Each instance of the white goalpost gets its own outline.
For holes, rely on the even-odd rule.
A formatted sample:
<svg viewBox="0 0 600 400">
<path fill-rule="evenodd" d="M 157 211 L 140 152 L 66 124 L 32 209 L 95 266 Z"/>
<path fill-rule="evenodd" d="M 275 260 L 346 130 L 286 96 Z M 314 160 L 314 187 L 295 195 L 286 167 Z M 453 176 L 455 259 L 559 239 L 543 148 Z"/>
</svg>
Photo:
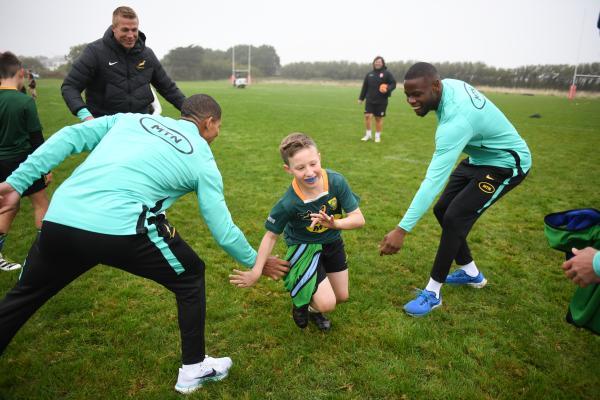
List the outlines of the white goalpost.
<svg viewBox="0 0 600 400">
<path fill-rule="evenodd" d="M 248 45 L 248 62 L 247 69 L 240 69 L 236 68 L 235 51 L 235 44 L 232 48 L 232 70 L 231 81 L 234 87 L 243 88 L 246 86 L 251 84 L 251 45 Z"/>
</svg>

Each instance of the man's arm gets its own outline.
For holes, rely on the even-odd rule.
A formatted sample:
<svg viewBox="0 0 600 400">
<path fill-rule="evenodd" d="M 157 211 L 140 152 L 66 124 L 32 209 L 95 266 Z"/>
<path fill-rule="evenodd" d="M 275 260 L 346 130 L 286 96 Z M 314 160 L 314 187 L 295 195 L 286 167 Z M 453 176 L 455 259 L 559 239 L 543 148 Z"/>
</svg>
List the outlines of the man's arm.
<svg viewBox="0 0 600 400">
<path fill-rule="evenodd" d="M 101 140 L 112 127 L 118 117 L 116 116 L 110 116 L 93 120 L 82 124 L 78 124 L 66 127 L 60 130 L 51 137 L 43 144 L 22 163 L 6 180 L 20 195 L 37 179 L 41 176 L 52 170 L 71 154 L 76 154 L 86 151 L 92 150 Z"/>
<path fill-rule="evenodd" d="M 364 79 L 363 83 L 359 97 L 359 102 L 365 101 L 364 100 L 366 96 L 368 85 L 368 74 L 367 74 Z"/>
<path fill-rule="evenodd" d="M 167 74 L 161 64 L 152 51 L 149 48 L 153 62 L 153 74 L 151 82 L 152 84 L 163 97 L 179 110 L 181 110 L 182 105 L 186 97 L 180 90 L 172 79 Z"/>
<path fill-rule="evenodd" d="M 440 125 L 436 132 L 436 147 L 431 161 L 427 170 L 426 175 L 412 201 L 406 213 L 398 225 L 402 229 L 407 232 L 411 231 L 423 215 L 429 208 L 442 189 L 462 151 L 471 138 L 473 133 L 471 126 L 466 120 L 459 119 L 449 124 Z"/>
<path fill-rule="evenodd" d="M 212 161 L 203 165 L 199 166 L 199 173 L 196 191 L 201 214 L 213 237 L 216 241 L 226 252 L 240 263 L 246 266 L 252 266 L 255 262 L 257 253 L 249 244 L 241 230 L 234 224 L 224 199 L 222 177 L 213 159 Z"/>
<path fill-rule="evenodd" d="M 90 45 L 87 45 L 80 56 L 75 61 L 72 67 L 61 86 L 61 92 L 64 100 L 67 106 L 73 115 L 77 115 L 78 111 L 86 107 L 81 94 L 95 76 L 96 72 L 96 59 Z"/>
</svg>

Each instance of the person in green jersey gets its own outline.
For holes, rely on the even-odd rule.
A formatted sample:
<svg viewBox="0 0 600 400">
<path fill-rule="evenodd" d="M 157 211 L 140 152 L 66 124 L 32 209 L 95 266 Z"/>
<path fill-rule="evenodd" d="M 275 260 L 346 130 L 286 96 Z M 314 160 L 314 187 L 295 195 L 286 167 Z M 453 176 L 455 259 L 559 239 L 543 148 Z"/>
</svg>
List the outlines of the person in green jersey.
<svg viewBox="0 0 600 400">
<path fill-rule="evenodd" d="M 234 274 L 230 275 L 230 282 L 239 287 L 250 287 L 259 279 L 265 261 L 270 254 L 280 234 L 283 233 L 288 247 L 286 258 L 290 264 L 290 272 L 284 277 L 284 283 L 292 298 L 292 316 L 298 327 L 305 328 L 310 318 L 323 331 L 329 330 L 332 324 L 322 313 L 334 310 L 337 303 L 346 301 L 349 297 L 347 260 L 340 231 L 362 227 L 365 221 L 358 203 L 359 199 L 351 190 L 346 180 L 341 174 L 321 167 L 320 154 L 314 141 L 303 133 L 292 133 L 281 141 L 280 149 L 285 171 L 293 176 L 292 184 L 271 211 L 265 223 L 266 232 L 261 242 L 254 267 L 249 271 L 234 270 Z"/>
<path fill-rule="evenodd" d="M 34 99 L 21 92 L 24 85 L 26 73 L 19 59 L 11 52 L 0 53 L 0 182 L 5 180 L 33 151 L 43 143 L 42 129 Z M 45 189 L 47 184 L 51 179 L 51 173 L 43 173 L 23 192 L 23 196 L 29 197 L 33 206 L 36 229 L 41 229 L 42 220 L 48 208 L 48 200 Z M 17 209 L 0 216 L 0 252 L 1 252 L 12 223 L 18 211 Z M 22 268 L 20 264 L 5 260 L 0 253 L 0 269 L 6 271 Z"/>
<path fill-rule="evenodd" d="M 473 225 L 486 209 L 524 180 L 531 167 L 531 155 L 527 145 L 515 128 L 498 108 L 481 93 L 467 83 L 459 80 L 449 79 L 441 80 L 437 71 L 433 65 L 421 62 L 410 67 L 405 76 L 404 87 L 407 101 L 417 115 L 423 117 L 431 110 L 435 111 L 439 121 L 435 136 L 435 150 L 425 177 L 408 210 L 397 227 L 388 233 L 380 244 L 380 255 L 394 254 L 401 249 L 406 235 L 411 231 L 442 189 L 445 182 L 449 181 L 434 207 L 434 213 L 442 229 L 441 239 L 426 290 L 418 291 L 416 298 L 404 306 L 405 312 L 412 316 L 423 316 L 442 304 L 440 290 L 443 283 L 466 285 L 477 288 L 485 287 L 487 280 L 476 266 L 467 243 L 467 237 Z M 452 170 L 462 152 L 469 156 Z M 449 276 L 449 270 L 453 261 L 460 267 Z"/>
<path fill-rule="evenodd" d="M 165 217 L 165 211 L 180 197 L 191 192 L 196 193 L 200 212 L 215 241 L 238 262 L 247 266 L 255 265 L 256 253 L 232 219 L 224 199 L 222 178 L 209 145 L 219 134 L 221 122 L 221 108 L 210 95 L 192 95 L 183 102 L 180 119 L 142 114 L 118 114 L 102 117 L 61 129 L 32 154 L 0 186 L 0 213 L 13 210 L 17 205 L 21 195 L 41 173 L 54 167 L 72 154 L 90 151 L 86 159 L 55 192 L 43 222 L 41 232 L 30 249 L 20 279 L 0 303 L 0 354 L 4 350 L 23 324 L 46 302 L 71 282 L 98 264 L 104 264 L 156 282 L 175 294 L 181 338 L 182 363 L 175 388 L 178 392 L 188 393 L 200 388 L 204 382 L 225 379 L 232 364 L 230 357 L 214 358 L 205 356 L 205 263 L 181 237 L 176 229 Z M 271 257 L 263 273 L 276 276 L 271 265 L 288 264 Z"/>
</svg>

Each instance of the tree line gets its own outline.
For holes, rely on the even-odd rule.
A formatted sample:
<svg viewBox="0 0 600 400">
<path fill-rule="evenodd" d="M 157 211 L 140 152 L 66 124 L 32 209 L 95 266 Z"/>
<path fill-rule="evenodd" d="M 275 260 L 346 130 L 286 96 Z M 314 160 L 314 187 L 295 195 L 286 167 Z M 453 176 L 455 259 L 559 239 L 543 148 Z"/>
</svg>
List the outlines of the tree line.
<svg viewBox="0 0 600 400">
<path fill-rule="evenodd" d="M 572 82 L 574 70 L 574 65 L 531 65 L 514 68 L 496 68 L 480 62 L 443 62 L 434 64 L 443 78 L 451 78 L 463 80 L 475 85 L 481 85 L 497 87 L 548 89 L 566 90 Z M 284 78 L 292 79 L 363 80 L 366 74 L 372 68 L 370 63 L 357 63 L 342 61 L 333 61 L 331 62 L 299 62 L 288 64 L 282 67 L 280 75 Z M 406 72 L 416 61 L 386 62 L 389 71 L 395 76 L 398 81 L 402 80 Z M 600 91 L 600 78 L 577 78 L 577 86 L 579 90 Z M 600 63 L 579 64 L 578 74 L 593 75 L 600 75 Z"/>
<path fill-rule="evenodd" d="M 480 62 L 443 62 L 434 64 L 443 78 L 452 78 L 464 80 L 472 84 L 499 87 L 567 90 L 573 79 L 574 65 L 530 65 L 513 68 L 496 68 Z M 289 79 L 312 80 L 362 80 L 371 68 L 371 64 L 342 61 L 316 62 L 296 62 L 281 66 L 279 57 L 274 47 L 269 45 L 251 46 L 251 68 L 253 77 L 279 77 Z M 171 49 L 161 60 L 163 67 L 174 80 L 215 80 L 230 78 L 232 70 L 232 48 L 225 50 L 215 50 L 195 45 Z M 85 43 L 71 47 L 65 58 L 66 63 L 53 71 L 48 70 L 42 63 L 44 57 L 22 57 L 25 66 L 45 77 L 64 77 L 85 47 Z M 390 61 L 387 66 L 397 80 L 401 81 L 406 71 L 415 61 Z M 249 45 L 235 45 L 236 69 L 247 69 Z M 578 90 L 600 91 L 600 78 L 581 77 L 577 81 Z M 578 74 L 589 75 L 600 75 L 600 63 L 579 64 Z"/>
</svg>

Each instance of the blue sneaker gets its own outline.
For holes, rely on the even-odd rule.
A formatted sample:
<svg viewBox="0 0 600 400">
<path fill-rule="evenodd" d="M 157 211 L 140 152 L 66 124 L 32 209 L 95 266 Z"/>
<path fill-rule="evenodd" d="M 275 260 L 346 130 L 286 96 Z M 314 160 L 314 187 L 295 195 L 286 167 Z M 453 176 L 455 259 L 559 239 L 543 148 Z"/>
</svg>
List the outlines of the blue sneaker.
<svg viewBox="0 0 600 400">
<path fill-rule="evenodd" d="M 404 311 L 409 315 L 414 317 L 418 317 L 426 315 L 434 309 L 442 305 L 441 294 L 439 300 L 436 296 L 434 292 L 425 290 L 421 290 L 417 289 L 417 294 L 416 298 L 407 303 L 404 307 Z"/>
<path fill-rule="evenodd" d="M 476 288 L 483 288 L 487 284 L 487 280 L 481 272 L 476 276 L 474 277 L 469 276 L 463 269 L 458 269 L 453 272 L 447 276 L 445 283 L 457 285 L 467 285 Z"/>
</svg>

